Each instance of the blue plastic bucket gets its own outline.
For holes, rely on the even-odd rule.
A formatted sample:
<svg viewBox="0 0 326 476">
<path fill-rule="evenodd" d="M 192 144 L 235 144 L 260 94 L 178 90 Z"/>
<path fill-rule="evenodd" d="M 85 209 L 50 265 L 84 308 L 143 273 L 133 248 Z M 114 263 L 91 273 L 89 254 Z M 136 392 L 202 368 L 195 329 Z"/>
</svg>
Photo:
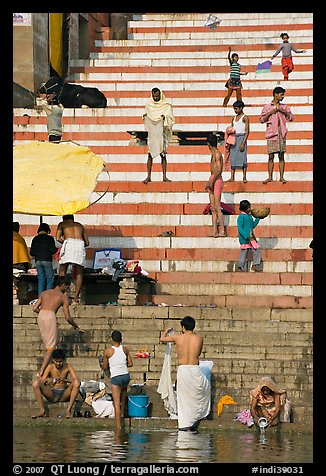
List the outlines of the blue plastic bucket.
<svg viewBox="0 0 326 476">
<path fill-rule="evenodd" d="M 148 403 L 149 397 L 146 395 L 135 395 L 131 396 L 132 395 L 128 396 L 128 416 L 131 417 L 147 417 L 148 411 L 149 401 Z"/>
</svg>

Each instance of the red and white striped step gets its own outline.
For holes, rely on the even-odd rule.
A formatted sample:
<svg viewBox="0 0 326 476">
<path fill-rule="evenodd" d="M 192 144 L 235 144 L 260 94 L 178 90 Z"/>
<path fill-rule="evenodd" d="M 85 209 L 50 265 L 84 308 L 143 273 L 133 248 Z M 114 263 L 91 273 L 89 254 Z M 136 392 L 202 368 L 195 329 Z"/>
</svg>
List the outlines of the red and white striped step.
<svg viewBox="0 0 326 476">
<path fill-rule="evenodd" d="M 138 15 L 129 23 L 129 40 L 108 40 L 105 28 L 95 42 L 89 61 L 73 61 L 71 80 L 101 89 L 108 97 L 108 109 L 65 109 L 63 123 L 65 140 L 72 140 L 88 146 L 108 163 L 110 183 L 106 174 L 100 174 L 96 192 L 109 191 L 100 201 L 78 214 L 78 218 L 88 229 L 91 245 L 87 252 L 87 265 L 91 266 L 95 249 L 107 247 L 121 248 L 125 259 L 139 258 L 143 267 L 157 280 L 158 300 L 170 299 L 172 305 L 186 297 L 196 303 L 204 298 L 219 305 L 289 307 L 312 307 L 312 269 L 311 252 L 308 248 L 312 235 L 312 112 L 313 103 L 312 14 L 256 14 L 240 13 L 236 14 L 217 14 L 223 19 L 220 27 L 213 31 L 203 26 L 208 14 L 154 14 Z M 222 200 L 237 206 L 244 197 L 256 205 L 265 204 L 271 207 L 271 215 L 260 223 L 258 235 L 261 243 L 264 273 L 234 273 L 239 251 L 235 216 L 225 216 L 228 237 L 221 239 L 208 238 L 211 218 L 201 213 L 209 198 L 203 188 L 209 174 L 209 152 L 205 146 L 170 146 L 168 152 L 168 175 L 174 182 L 163 184 L 159 161 L 154 161 L 152 183 L 145 185 L 147 147 L 130 145 L 128 130 L 143 130 L 142 113 L 152 87 L 160 87 L 172 102 L 176 119 L 175 130 L 225 130 L 233 115 L 232 97 L 228 108 L 220 107 L 226 92 L 224 85 L 228 75 L 227 49 L 230 43 L 233 51 L 238 51 L 243 70 L 250 72 L 244 79 L 243 97 L 251 123 L 251 132 L 248 142 L 248 183 L 225 183 Z M 267 175 L 265 128 L 259 121 L 260 109 L 271 99 L 272 89 L 279 84 L 286 88 L 286 100 L 295 115 L 295 122 L 288 125 L 286 172 L 287 184 L 273 183 L 263 186 L 262 181 Z M 294 45 L 307 50 L 307 54 L 294 56 L 295 68 L 288 82 L 284 82 L 279 57 L 274 60 L 271 73 L 264 75 L 255 75 L 257 63 L 270 58 L 280 44 L 279 33 L 287 30 Z M 14 114 L 14 143 L 36 140 L 46 140 L 46 118 L 31 110 L 15 109 Z M 16 215 L 15 219 L 22 224 L 22 232 L 29 242 L 36 233 L 39 217 Z M 58 217 L 46 217 L 52 228 L 58 223 Z M 165 230 L 173 231 L 173 237 L 158 237 Z M 278 163 L 276 159 L 275 176 L 277 180 Z"/>
</svg>

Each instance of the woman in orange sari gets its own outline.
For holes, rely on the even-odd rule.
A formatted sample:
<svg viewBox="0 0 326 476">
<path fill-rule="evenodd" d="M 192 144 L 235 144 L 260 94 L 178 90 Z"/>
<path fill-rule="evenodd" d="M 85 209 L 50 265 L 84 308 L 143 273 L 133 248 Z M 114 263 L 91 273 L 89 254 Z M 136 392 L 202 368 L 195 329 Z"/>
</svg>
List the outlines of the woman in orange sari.
<svg viewBox="0 0 326 476">
<path fill-rule="evenodd" d="M 266 428 L 277 425 L 281 421 L 290 422 L 290 406 L 285 389 L 278 386 L 271 377 L 263 377 L 255 388 L 250 391 L 251 403 L 250 412 L 257 426 L 259 418 L 263 417 L 267 419 L 267 423 Z"/>
</svg>

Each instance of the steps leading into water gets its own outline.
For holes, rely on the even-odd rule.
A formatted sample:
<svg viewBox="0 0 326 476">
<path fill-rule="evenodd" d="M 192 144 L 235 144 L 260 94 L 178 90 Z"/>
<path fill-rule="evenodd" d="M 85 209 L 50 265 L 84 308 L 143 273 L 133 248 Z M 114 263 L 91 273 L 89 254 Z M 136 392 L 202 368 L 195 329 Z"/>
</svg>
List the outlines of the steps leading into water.
<svg viewBox="0 0 326 476">
<path fill-rule="evenodd" d="M 164 346 L 159 343 L 160 330 L 171 324 L 178 330 L 180 319 L 188 314 L 196 318 L 198 331 L 203 334 L 205 343 L 202 358 L 214 361 L 212 385 L 215 417 L 217 400 L 224 394 L 232 395 L 238 404 L 223 407 L 227 416 L 248 407 L 248 392 L 264 374 L 274 376 L 278 384 L 287 387 L 294 410 L 294 422 L 312 422 L 312 251 L 309 246 L 313 233 L 313 22 L 311 13 L 221 13 L 222 25 L 212 31 L 204 27 L 208 13 L 137 14 L 129 24 L 129 38 L 125 40 L 109 40 L 105 27 L 95 41 L 89 60 L 74 60 L 70 80 L 84 85 L 98 87 L 108 97 L 107 109 L 65 109 L 63 117 L 63 138 L 88 146 L 108 164 L 109 174 L 100 174 L 92 201 L 108 190 L 101 200 L 75 217 L 86 226 L 91 245 L 87 250 L 87 266 L 91 268 L 95 249 L 120 247 L 123 259 L 139 259 L 142 266 L 156 281 L 156 295 L 143 296 L 142 305 L 149 298 L 158 306 L 79 306 L 74 316 L 86 332 L 83 340 L 78 340 L 59 313 L 60 345 L 68 349 L 68 356 L 82 379 L 102 378 L 96 358 L 107 345 L 111 330 L 120 328 L 133 355 L 144 346 L 154 357 L 150 359 L 134 359 L 131 383 L 142 383 L 145 371 L 154 416 L 167 416 L 156 390 L 163 362 Z M 239 54 L 239 61 L 248 75 L 243 77 L 243 98 L 252 128 L 248 141 L 248 183 L 243 184 L 239 175 L 234 183 L 225 182 L 221 200 L 234 206 L 236 215 L 224 216 L 228 238 L 210 239 L 211 217 L 202 214 L 209 198 L 204 189 L 209 173 L 210 154 L 207 147 L 170 145 L 167 156 L 169 176 L 174 182 L 163 184 L 160 160 L 154 160 L 152 182 L 146 185 L 142 183 L 146 176 L 147 147 L 133 144 L 128 131 L 143 130 L 142 114 L 153 87 L 160 87 L 172 103 L 176 120 L 175 130 L 224 131 L 233 116 L 232 97 L 227 108 L 222 107 L 228 73 L 227 46 Z M 35 317 L 29 306 L 14 306 L 14 398 L 35 405 L 31 384 L 44 352 Z M 258 121 L 262 107 L 272 99 L 272 89 L 280 85 L 286 89 L 285 103 L 291 107 L 295 120 L 288 124 L 287 149 L 285 156 L 285 184 L 279 183 L 278 158 L 275 159 L 274 183 L 262 184 L 268 173 L 265 126 Z M 256 229 L 262 252 L 263 273 L 251 272 L 235 273 L 239 250 L 236 225 L 239 201 L 247 198 L 254 206 L 267 205 L 272 213 Z M 29 109 L 14 109 L 14 144 L 46 139 L 46 116 Z M 288 31 L 292 43 L 299 49 L 307 49 L 306 54 L 294 54 L 295 68 L 287 82 L 283 81 L 280 56 L 274 59 L 270 74 L 260 75 L 255 74 L 257 64 L 270 58 L 279 46 L 281 31 Z M 28 244 L 36 233 L 39 216 L 15 214 Z M 45 217 L 54 232 L 60 217 Z M 159 237 L 163 231 L 173 231 L 173 237 Z"/>
<path fill-rule="evenodd" d="M 146 380 L 146 388 L 152 404 L 151 415 L 156 416 L 168 416 L 157 389 L 162 369 L 165 347 L 159 340 L 161 330 L 168 327 L 180 328 L 180 319 L 186 315 L 192 315 L 196 320 L 196 330 L 205 338 L 201 360 L 212 360 L 214 364 L 212 374 L 212 399 L 213 405 L 212 418 L 217 419 L 216 406 L 221 395 L 232 395 L 238 406 L 226 406 L 224 411 L 231 414 L 249 407 L 249 390 L 256 385 L 257 379 L 264 375 L 274 375 L 278 384 L 286 387 L 293 407 L 293 421 L 297 423 L 312 422 L 312 323 L 310 310 L 271 310 L 267 308 L 245 308 L 233 307 L 223 308 L 123 306 L 112 307 L 102 306 L 79 306 L 71 311 L 73 316 L 85 333 L 78 336 L 64 320 L 62 310 L 58 314 L 59 336 L 59 347 L 67 350 L 67 358 L 74 367 L 81 380 L 101 380 L 104 376 L 104 381 L 109 384 L 109 380 L 100 370 L 97 358 L 109 344 L 109 337 L 114 328 L 122 331 L 124 342 L 133 358 L 134 365 L 131 369 L 131 383 L 142 384 Z M 31 384 L 45 352 L 37 324 L 37 318 L 30 306 L 15 306 L 13 319 L 14 333 L 13 349 L 14 353 L 14 400 L 24 402 L 25 406 L 36 404 Z M 172 380 L 176 379 L 176 355 L 174 347 L 172 353 Z M 143 359 L 133 357 L 141 350 L 149 351 L 151 358 Z"/>
</svg>

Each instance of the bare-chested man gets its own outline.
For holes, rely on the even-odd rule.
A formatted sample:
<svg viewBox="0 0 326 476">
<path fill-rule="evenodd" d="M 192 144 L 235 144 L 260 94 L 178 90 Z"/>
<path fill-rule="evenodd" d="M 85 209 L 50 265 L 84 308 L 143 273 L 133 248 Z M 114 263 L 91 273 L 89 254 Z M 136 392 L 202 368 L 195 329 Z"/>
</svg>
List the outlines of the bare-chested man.
<svg viewBox="0 0 326 476">
<path fill-rule="evenodd" d="M 86 256 L 85 247 L 89 246 L 89 241 L 83 225 L 81 223 L 74 221 L 74 215 L 63 215 L 63 221 L 58 224 L 56 235 L 56 240 L 61 243 L 64 243 L 60 251 L 60 257 L 59 262 L 60 266 L 59 271 L 59 276 L 65 276 L 69 265 L 71 263 L 73 268 L 72 276 L 75 283 L 75 293 L 73 301 L 73 305 L 79 303 L 79 296 L 82 284 L 83 276 L 83 270 Z"/>
<path fill-rule="evenodd" d="M 51 359 L 54 350 L 57 344 L 57 321 L 56 314 L 62 305 L 65 319 L 73 328 L 83 332 L 79 327 L 71 316 L 69 310 L 69 304 L 66 292 L 71 283 L 70 278 L 63 276 L 65 277 L 59 277 L 55 288 L 43 291 L 33 307 L 34 312 L 38 313 L 38 325 L 46 351 L 42 364 L 36 375 L 39 378 L 43 375 L 44 371 Z"/>
<path fill-rule="evenodd" d="M 178 424 L 179 430 L 186 431 L 195 431 L 198 427 L 200 421 L 210 413 L 211 400 L 210 383 L 201 371 L 199 365 L 199 357 L 201 353 L 203 345 L 203 338 L 194 333 L 195 321 L 191 316 L 186 316 L 181 321 L 182 334 L 167 335 L 173 328 L 168 328 L 162 332 L 160 339 L 162 343 L 174 342 L 176 345 L 178 364 L 177 373 L 177 394 Z"/>
<path fill-rule="evenodd" d="M 217 142 L 217 136 L 214 134 L 209 134 L 207 138 L 207 144 L 211 152 L 211 156 L 210 169 L 211 175 L 207 183 L 205 188 L 209 193 L 209 198 L 211 207 L 212 219 L 213 232 L 210 236 L 215 238 L 220 237 L 225 237 L 226 235 L 223 216 L 220 205 L 221 199 L 221 195 L 224 183 L 222 178 L 223 162 L 223 157 L 218 149 Z M 219 225 L 219 233 L 217 228 Z"/>
<path fill-rule="evenodd" d="M 34 418 L 45 417 L 46 414 L 42 395 L 49 401 L 54 403 L 59 402 L 64 402 L 69 401 L 66 411 L 66 418 L 70 418 L 73 405 L 79 392 L 80 382 L 74 369 L 65 359 L 65 353 L 61 348 L 53 351 L 52 359 L 52 363 L 49 363 L 46 368 L 42 377 L 33 382 L 33 390 L 41 412 L 31 416 Z"/>
</svg>

